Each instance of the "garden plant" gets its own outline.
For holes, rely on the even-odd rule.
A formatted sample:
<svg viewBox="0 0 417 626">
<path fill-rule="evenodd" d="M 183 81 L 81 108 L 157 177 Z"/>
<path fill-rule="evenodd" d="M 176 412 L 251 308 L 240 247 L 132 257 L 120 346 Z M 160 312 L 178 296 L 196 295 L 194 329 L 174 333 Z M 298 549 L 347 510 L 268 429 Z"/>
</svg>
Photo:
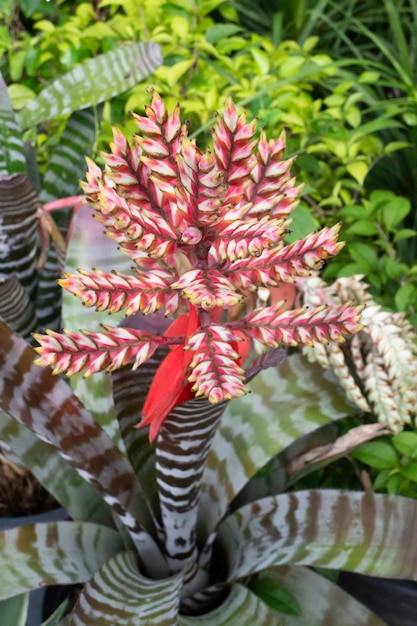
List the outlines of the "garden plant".
<svg viewBox="0 0 417 626">
<path fill-rule="evenodd" d="M 359 492 L 317 489 L 286 492 L 286 467 L 294 440 L 304 434 L 303 449 L 316 429 L 353 412 L 319 371 L 295 354 L 285 359 L 284 346 L 337 342 L 360 329 L 361 307 L 329 302 L 317 307 L 287 308 L 282 301 L 265 304 L 257 292 L 309 274 L 340 249 L 336 227 L 327 228 L 289 244 L 284 241 L 301 188 L 290 175 L 291 160 L 282 158 L 286 139 L 269 140 L 228 101 L 223 117 L 217 116 L 212 151 L 201 152 L 188 137 L 177 106 L 170 115 L 156 92 L 144 116 L 134 115 L 139 132 L 130 144 L 117 129 L 103 171 L 91 160 L 83 192 L 105 230 L 136 266 L 129 274 L 85 269 L 66 274 L 60 284 L 88 306 L 115 313 L 124 308 L 129 315 L 121 324 L 91 331 L 69 330 L 36 335 L 38 356 L 7 324 L 1 323 L 2 437 L 67 509 L 74 521 L 31 525 L 2 533 L 2 597 L 7 598 L 44 584 L 86 583 L 67 616 L 59 616 L 62 624 L 162 623 L 227 623 L 230 619 L 261 624 L 333 619 L 343 605 L 350 623 L 381 624 L 378 618 L 324 578 L 304 567 L 310 565 L 409 578 L 415 577 L 414 555 L 408 550 L 417 507 L 412 499 Z M 113 395 L 123 444 L 118 447 L 56 374 L 94 373 L 103 370 L 112 371 Z M 314 607 L 307 598 L 316 588 L 324 603 Z M 252 394 L 245 400 L 247 380 L 254 377 Z M 284 590 L 284 600 L 271 592 L 271 588 Z M 274 458 L 274 469 L 258 474 Z M 268 349 L 256 355 L 254 344 Z M 169 324 L 159 309 L 175 319 Z M 311 412 L 315 402 L 322 410 Z"/>
<path fill-rule="evenodd" d="M 415 386 L 417 367 L 415 331 L 415 200 L 411 151 L 414 145 L 413 34 L 402 18 L 416 20 L 415 0 L 386 1 L 374 12 L 369 3 L 298 2 L 261 4 L 254 20 L 244 0 L 157 1 L 152 12 L 143 1 L 61 3 L 52 6 L 9 0 L 0 31 L 0 67 L 7 82 L 0 82 L 0 277 L 0 438 L 3 450 L 28 469 L 68 513 L 69 521 L 26 525 L 0 533 L 0 621 L 26 623 L 28 591 L 46 585 L 65 585 L 74 590 L 44 625 L 184 624 L 335 625 L 384 625 L 379 618 L 336 585 L 337 571 L 417 580 L 414 538 L 417 515 L 416 488 Z M 378 25 L 390 15 L 392 45 Z M 383 168 L 402 162 L 388 181 Z"/>
</svg>

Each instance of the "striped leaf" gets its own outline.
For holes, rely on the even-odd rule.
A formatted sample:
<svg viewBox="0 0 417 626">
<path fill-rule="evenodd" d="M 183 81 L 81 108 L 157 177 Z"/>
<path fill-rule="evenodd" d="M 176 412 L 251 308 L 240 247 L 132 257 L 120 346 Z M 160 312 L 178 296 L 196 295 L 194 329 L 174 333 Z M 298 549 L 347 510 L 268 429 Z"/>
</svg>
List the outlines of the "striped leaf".
<svg viewBox="0 0 417 626">
<path fill-rule="evenodd" d="M 208 613 L 196 617 L 180 616 L 179 621 L 179 626 L 270 626 L 280 626 L 281 622 L 280 617 L 277 613 L 269 608 L 262 600 L 246 587 L 240 584 L 234 584 L 231 589 L 226 599 L 221 603 L 219 607 Z"/>
<path fill-rule="evenodd" d="M 291 592 L 298 601 L 301 608 L 301 616 L 280 615 L 281 626 L 335 626 L 336 624 L 346 626 L 386 626 L 384 622 L 359 602 L 335 584 L 306 567 L 288 565 L 272 568 L 259 573 L 258 583 L 272 585 L 276 587 L 283 586 Z"/>
<path fill-rule="evenodd" d="M 225 408 L 225 403 L 214 405 L 203 399 L 194 399 L 174 408 L 164 421 L 158 436 L 156 451 L 156 473 L 162 521 L 165 538 L 164 544 L 168 562 L 172 571 L 180 570 L 197 558 L 197 545 L 196 528 L 201 482 L 208 454 L 218 425 Z"/>
<path fill-rule="evenodd" d="M 286 359 L 279 367 L 262 371 L 250 384 L 253 393 L 237 400 L 230 402 L 214 439 L 213 446 L 208 458 L 206 471 L 203 478 L 200 511 L 201 524 L 209 535 L 223 516 L 232 500 L 245 486 L 250 479 L 274 457 L 297 439 L 310 433 L 324 425 L 352 414 L 355 410 L 348 405 L 334 383 L 326 377 L 320 367 L 310 364 L 297 353 Z"/>
<path fill-rule="evenodd" d="M 119 517 L 129 532 L 139 552 L 143 556 L 154 575 L 165 571 L 165 564 L 160 552 L 148 531 L 153 532 L 152 517 L 138 481 L 127 460 L 108 436 L 94 420 L 92 416 L 80 403 L 67 384 L 51 374 L 50 370 L 33 365 L 35 352 L 4 323 L 0 321 L 0 408 L 28 428 L 38 437 L 56 448 L 59 452 L 82 477 L 95 487 Z"/>
<path fill-rule="evenodd" d="M 50 157 L 42 184 L 40 195 L 40 202 L 45 203 L 61 198 L 75 196 L 80 194 L 79 180 L 84 178 L 86 165 L 83 157 L 92 154 L 101 115 L 101 106 L 99 112 L 91 107 L 83 110 L 75 111 L 68 120 L 58 143 Z"/>
<path fill-rule="evenodd" d="M 0 440 L 9 446 L 19 459 L 19 463 L 26 467 L 68 512 L 73 519 L 80 521 L 90 521 L 106 525 L 110 527 L 114 525 L 110 510 L 96 490 L 80 476 L 58 452 L 50 445 L 36 437 L 31 431 L 4 412 L 0 410 Z"/>
<path fill-rule="evenodd" d="M 52 118 L 65 115 L 77 110 L 93 106 L 127 90 L 151 74 L 162 62 L 160 49 L 157 44 L 140 42 L 120 47 L 86 61 L 52 83 L 17 113 L 17 119 L 21 127 L 25 129 Z"/>
<path fill-rule="evenodd" d="M 43 585 L 80 583 L 89 580 L 102 564 L 123 549 L 123 543 L 120 536 L 116 531 L 97 524 L 85 522 L 52 522 L 27 525 L 5 531 L 0 533 L 0 599 L 11 597 L 23 592 L 37 588 Z"/>
<path fill-rule="evenodd" d="M 36 216 L 37 204 L 37 196 L 25 173 L 5 178 L 0 178 L 0 234 L 2 244 L 0 248 L 0 280 L 4 280 L 14 274 L 31 297 L 35 294 L 37 276 L 36 272 L 37 232 L 38 221 Z"/>
<path fill-rule="evenodd" d="M 175 626 L 178 622 L 178 614 L 182 576 L 178 575 L 162 580 L 153 580 L 145 578 L 138 572 L 136 555 L 131 552 L 124 552 L 118 554 L 103 565 L 85 586 L 72 613 L 71 626 L 115 626 L 130 626 L 134 624 L 162 626 Z"/>
<path fill-rule="evenodd" d="M 403 497 L 334 490 L 306 490 L 269 497 L 245 506 L 228 517 L 219 527 L 217 549 L 222 550 L 223 557 L 228 565 L 228 580 L 234 580 L 275 565 L 312 565 L 361 573 L 384 577 L 417 579 L 417 564 L 415 552 L 409 548 L 414 543 L 417 518 L 417 501 Z"/>
<path fill-rule="evenodd" d="M 23 141 L 22 142 L 21 131 L 16 121 L 10 101 L 7 86 L 0 72 L 0 126 L 1 130 L 0 153 L 0 177 L 8 176 L 12 176 L 26 172 L 26 164 Z"/>
<path fill-rule="evenodd" d="M 28 340 L 37 327 L 38 322 L 33 305 L 28 293 L 21 284 L 16 276 L 14 274 L 0 283 L 0 317 L 8 322 L 11 328 Z"/>
</svg>

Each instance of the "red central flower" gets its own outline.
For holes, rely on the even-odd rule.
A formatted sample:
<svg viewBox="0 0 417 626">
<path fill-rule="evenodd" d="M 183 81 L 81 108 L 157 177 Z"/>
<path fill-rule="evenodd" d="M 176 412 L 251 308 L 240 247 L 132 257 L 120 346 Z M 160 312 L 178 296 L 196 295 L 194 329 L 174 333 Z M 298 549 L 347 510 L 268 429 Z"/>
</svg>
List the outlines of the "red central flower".
<svg viewBox="0 0 417 626">
<path fill-rule="evenodd" d="M 101 370 L 110 371 L 132 362 L 135 368 L 148 359 L 161 344 L 173 346 L 157 373 L 145 405 L 143 423 L 150 423 L 153 437 L 168 411 L 186 399 L 203 396 L 215 404 L 247 393 L 242 363 L 247 345 L 253 338 L 268 347 L 343 340 L 343 335 L 359 330 L 360 310 L 356 307 L 342 306 L 287 310 L 273 297 L 271 306 L 256 305 L 258 288 L 274 288 L 283 283 L 292 284 L 298 276 L 306 276 L 339 251 L 343 244 L 337 241 L 339 226 L 327 228 L 287 245 L 285 239 L 301 189 L 290 175 L 292 159 L 284 160 L 285 136 L 268 141 L 263 130 L 256 139 L 256 122 L 246 123 L 245 114 L 238 115 L 231 99 L 227 100 L 223 119 L 218 115 L 213 133 L 213 151 L 202 152 L 187 136 L 187 126 L 181 124 L 179 106 L 169 115 L 160 97 L 155 93 L 145 117 L 133 115 L 140 132 L 130 145 L 120 131 L 115 130 L 111 153 L 104 156 L 105 171 L 89 160 L 87 181 L 83 186 L 88 201 L 96 211 L 95 215 L 122 250 L 135 264 L 131 274 L 81 270 L 76 274 L 67 274 L 60 284 L 84 302 L 100 311 L 150 314 L 164 308 L 165 316 L 178 316 L 163 337 L 147 331 L 105 326 L 102 332 L 48 331 L 46 336 L 35 335 L 39 343 L 37 364 L 53 366 L 55 374 L 66 371 L 68 375 L 81 371 L 88 375 Z M 256 307 L 245 308 L 249 301 Z"/>
<path fill-rule="evenodd" d="M 194 353 L 190 350 L 185 350 L 183 344 L 170 348 L 170 352 L 163 360 L 154 377 L 142 411 L 143 419 L 138 426 L 150 425 L 150 441 L 154 440 L 165 418 L 173 408 L 195 397 L 195 392 L 193 388 L 193 382 L 188 381 L 190 365 L 194 357 Z M 162 336 L 167 337 L 173 337 L 184 334 L 186 343 L 200 325 L 197 309 L 191 305 L 189 313 L 180 315 L 168 328 Z M 238 365 L 242 366 L 246 360 L 250 347 L 250 340 L 241 333 L 236 330 L 236 341 L 232 342 L 235 350 L 239 356 L 237 360 Z"/>
</svg>

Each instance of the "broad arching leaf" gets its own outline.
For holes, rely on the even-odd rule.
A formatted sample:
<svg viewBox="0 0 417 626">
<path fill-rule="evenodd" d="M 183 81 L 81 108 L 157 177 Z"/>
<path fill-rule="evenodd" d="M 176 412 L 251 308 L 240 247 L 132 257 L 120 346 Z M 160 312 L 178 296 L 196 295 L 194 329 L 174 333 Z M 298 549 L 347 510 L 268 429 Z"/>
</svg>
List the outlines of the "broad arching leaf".
<svg viewBox="0 0 417 626">
<path fill-rule="evenodd" d="M 152 517 L 141 487 L 126 458 L 83 406 L 65 382 L 53 375 L 49 369 L 39 367 L 33 364 L 35 352 L 0 320 L 0 408 L 28 428 L 38 437 L 56 448 L 80 475 L 94 486 L 116 513 L 129 532 L 139 552 L 148 557 L 148 564 L 154 576 L 165 572 L 165 562 L 151 535 L 154 529 Z"/>
<path fill-rule="evenodd" d="M 0 410 L 0 440 L 8 445 L 17 456 L 21 464 L 28 469 L 70 515 L 75 521 L 89 521 L 113 527 L 114 524 L 110 509 L 92 485 L 85 481 L 53 447 L 40 439 L 30 430 L 4 412 Z"/>
<path fill-rule="evenodd" d="M 157 44 L 139 42 L 117 48 L 88 60 L 58 79 L 48 86 L 35 98 L 19 111 L 17 118 L 22 128 L 28 128 L 55 117 L 62 116 L 77 110 L 93 106 L 129 89 L 151 74 L 162 62 L 160 49 Z"/>
<path fill-rule="evenodd" d="M 70 116 L 58 143 L 50 157 L 42 184 L 40 195 L 40 202 L 45 203 L 61 198 L 75 196 L 80 194 L 79 180 L 84 178 L 86 167 L 84 157 L 92 154 L 94 142 L 99 128 L 102 106 L 95 109 L 90 107 L 83 110 L 77 110 Z"/>
<path fill-rule="evenodd" d="M 265 498 L 243 507 L 228 517 L 219 527 L 217 545 L 229 565 L 228 580 L 234 580 L 265 569 L 271 566 L 287 564 L 312 565 L 385 577 L 417 579 L 417 563 L 414 550 L 409 550 L 415 539 L 417 524 L 417 501 L 403 497 L 334 490 L 305 490 Z M 213 559 L 216 559 L 216 545 Z"/>
<path fill-rule="evenodd" d="M 136 624 L 158 626 L 176 626 L 178 622 L 178 615 L 182 578 L 181 574 L 161 580 L 153 580 L 143 577 L 139 572 L 136 560 L 136 555 L 132 552 L 122 552 L 106 562 L 102 566 L 85 586 L 72 613 L 72 626 L 79 626 L 129 626 Z"/>
<path fill-rule="evenodd" d="M 257 596 L 248 588 L 240 584 L 234 584 L 225 600 L 221 603 L 219 607 L 207 614 L 196 617 L 180 616 L 179 621 L 179 626 L 281 626 L 280 617 L 276 612 L 271 609 Z"/>
<path fill-rule="evenodd" d="M 327 378 L 319 366 L 310 364 L 297 353 L 286 359 L 278 368 L 261 371 L 250 384 L 253 393 L 230 402 L 214 439 L 203 480 L 200 510 L 201 523 L 209 535 L 226 511 L 229 504 L 251 478 L 275 456 L 297 439 L 324 425 L 353 413 L 355 409 L 348 405 L 334 383 Z"/>
<path fill-rule="evenodd" d="M 297 600 L 301 609 L 301 616 L 279 615 L 282 626 L 349 626 L 386 626 L 383 621 L 363 605 L 335 584 L 306 567 L 288 565 L 271 568 L 260 573 L 257 581 L 258 585 L 271 586 L 271 588 L 283 586 L 290 591 Z"/>
<path fill-rule="evenodd" d="M 115 530 L 92 523 L 81 522 L 53 522 L 27 525 L 5 531 L 0 533 L 0 599 L 11 597 L 23 592 L 45 585 L 81 583 L 88 581 L 100 566 L 123 549 L 123 543 L 121 537 Z"/>
<path fill-rule="evenodd" d="M 10 101 L 7 86 L 1 74 L 0 75 L 0 126 L 1 130 L 0 155 L 0 177 L 9 176 L 26 173 L 26 163 L 23 143 L 19 126 L 16 121 Z"/>
</svg>

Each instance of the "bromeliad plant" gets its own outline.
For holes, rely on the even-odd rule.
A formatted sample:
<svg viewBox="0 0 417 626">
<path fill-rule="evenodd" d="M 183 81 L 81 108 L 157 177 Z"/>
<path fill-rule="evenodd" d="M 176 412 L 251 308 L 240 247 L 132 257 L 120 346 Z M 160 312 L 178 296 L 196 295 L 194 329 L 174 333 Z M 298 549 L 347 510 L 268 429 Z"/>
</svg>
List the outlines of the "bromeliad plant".
<svg viewBox="0 0 417 626">
<path fill-rule="evenodd" d="M 359 310 L 348 306 L 283 311 L 282 301 L 267 307 L 256 307 L 256 289 L 294 281 L 294 276 L 307 274 L 339 251 L 343 244 L 337 242 L 338 227 L 327 228 L 290 245 L 283 243 L 291 221 L 287 219 L 295 205 L 301 189 L 290 176 L 291 160 L 282 160 L 285 143 L 283 134 L 277 141 L 268 141 L 263 131 L 258 141 L 254 137 L 257 123 L 246 123 L 244 115 L 238 116 L 231 100 L 227 101 L 224 119 L 218 118 L 213 134 L 214 152 L 202 152 L 187 137 L 187 126 L 181 124 L 179 105 L 170 117 L 161 99 L 154 93 L 151 107 L 147 107 L 147 117 L 134 116 L 142 136 L 136 136 L 132 147 L 119 131 L 115 131 L 112 154 L 104 155 L 105 171 L 89 161 L 88 181 L 83 187 L 89 202 L 97 210 L 96 217 L 105 226 L 107 233 L 136 264 L 131 275 L 82 270 L 77 275 L 67 274 L 61 285 L 82 300 L 83 304 L 114 313 L 126 308 L 127 315 L 139 313 L 151 314 L 164 307 L 166 316 L 181 313 L 162 336 L 126 327 L 115 329 L 105 326 L 105 332 L 48 331 L 48 336 L 35 335 L 40 344 L 38 364 L 53 366 L 55 375 L 64 371 L 69 375 L 84 371 L 87 376 L 102 370 L 113 371 L 134 360 L 134 369 L 149 359 L 159 347 L 170 346 L 174 348 L 164 361 L 154 380 L 144 408 L 144 424 L 151 423 L 151 441 L 170 409 L 190 398 L 202 396 L 214 404 L 246 394 L 243 365 L 252 339 L 270 348 L 341 340 L 344 334 L 359 331 Z"/>
<path fill-rule="evenodd" d="M 156 93 L 145 117 L 134 116 L 141 132 L 131 146 L 117 130 L 111 155 L 104 155 L 105 170 L 90 162 L 85 191 L 107 233 L 136 264 L 131 274 L 83 270 L 66 276 L 60 283 L 86 305 L 113 312 L 126 309 L 129 315 L 118 328 L 107 326 L 101 331 L 38 334 L 38 364 L 54 366 L 55 373 L 112 371 L 114 401 L 124 449 L 117 447 L 59 377 L 33 363 L 34 352 L 2 322 L 0 326 L 0 435 L 68 510 L 74 521 L 25 527 L 2 534 L 0 548 L 0 597 L 8 597 L 43 584 L 86 583 L 63 625 L 164 624 L 286 624 L 336 623 L 343 610 L 346 625 L 382 625 L 381 621 L 335 586 L 304 566 L 313 565 L 405 578 L 417 577 L 416 557 L 410 546 L 417 517 L 415 501 L 370 494 L 315 490 L 284 493 L 288 482 L 285 468 L 294 456 L 333 436 L 332 422 L 353 412 L 316 366 L 307 364 L 297 353 L 284 361 L 281 346 L 336 341 L 359 329 L 360 308 L 344 305 L 286 310 L 282 302 L 262 307 L 257 290 L 306 274 L 340 249 L 336 228 L 326 229 L 293 244 L 285 244 L 290 214 L 300 192 L 289 175 L 291 161 L 283 161 L 284 138 L 268 142 L 263 133 L 256 140 L 254 123 L 247 124 L 228 100 L 223 118 L 218 117 L 213 134 L 214 152 L 202 153 L 188 138 L 177 108 L 170 117 Z M 253 343 L 270 349 L 255 357 Z M 311 593 L 320 595 L 321 603 L 311 603 Z M 175 318 L 171 325 L 157 310 Z M 246 395 L 248 383 L 254 393 Z"/>
</svg>

